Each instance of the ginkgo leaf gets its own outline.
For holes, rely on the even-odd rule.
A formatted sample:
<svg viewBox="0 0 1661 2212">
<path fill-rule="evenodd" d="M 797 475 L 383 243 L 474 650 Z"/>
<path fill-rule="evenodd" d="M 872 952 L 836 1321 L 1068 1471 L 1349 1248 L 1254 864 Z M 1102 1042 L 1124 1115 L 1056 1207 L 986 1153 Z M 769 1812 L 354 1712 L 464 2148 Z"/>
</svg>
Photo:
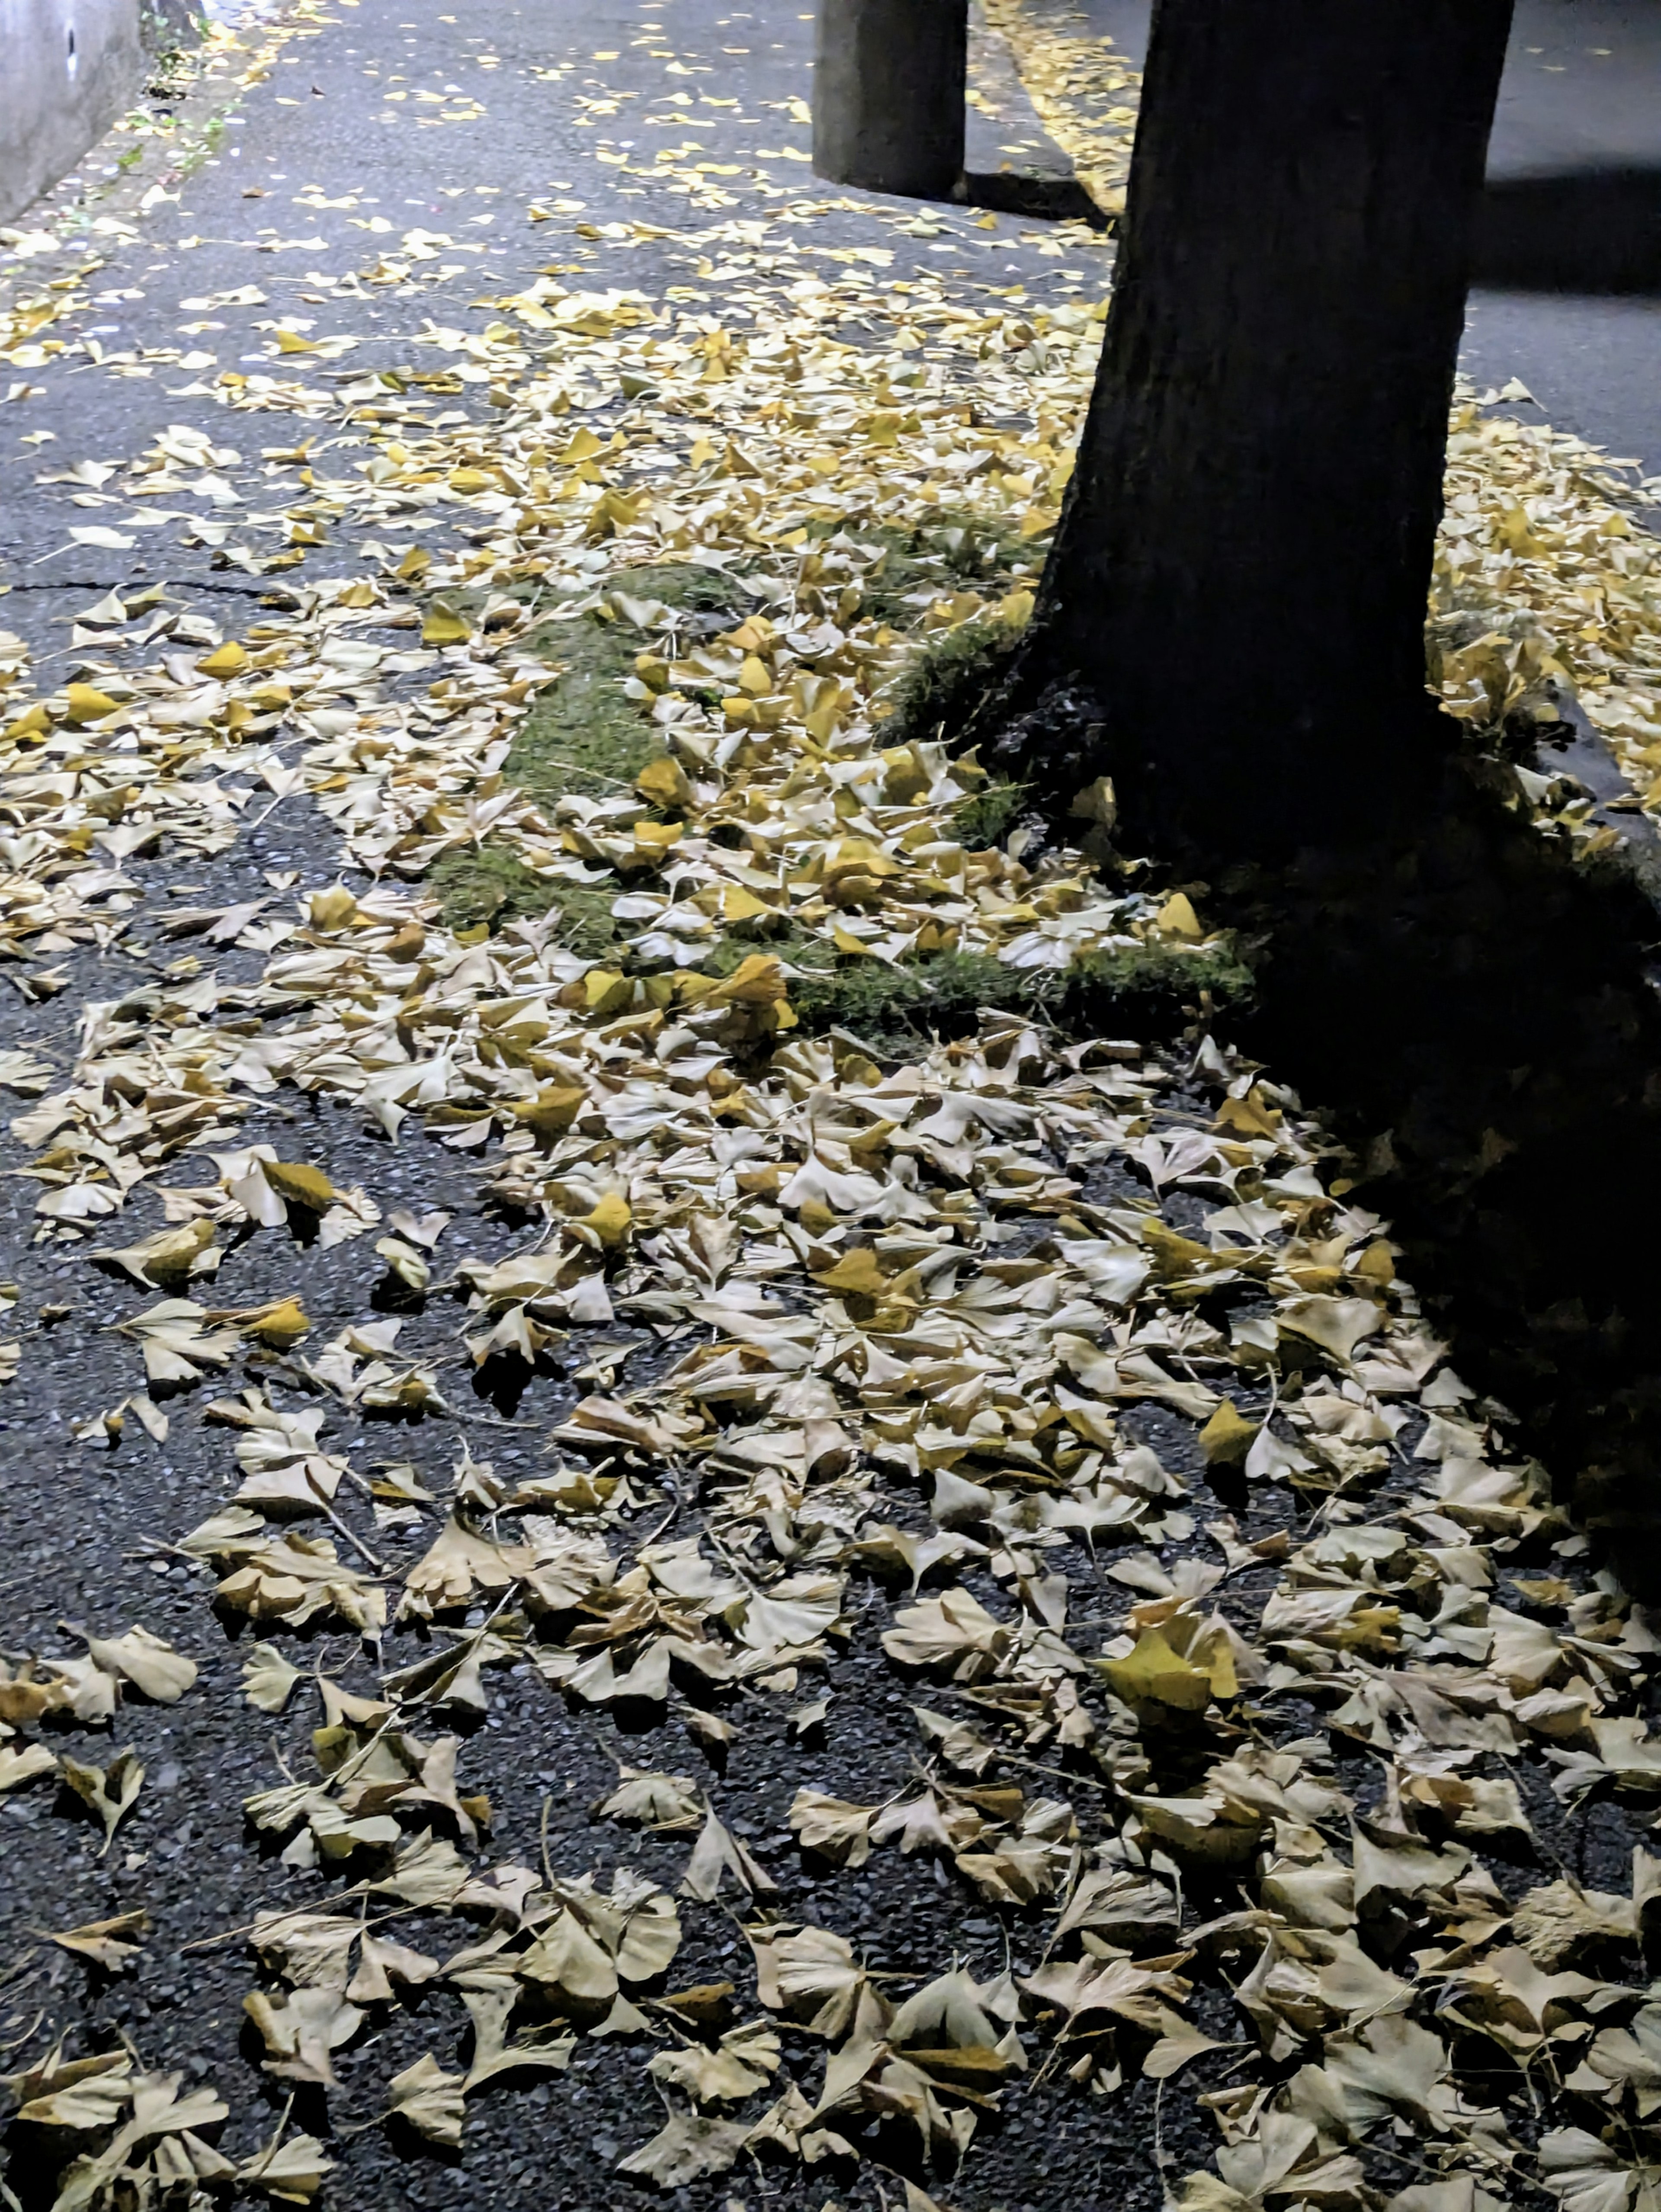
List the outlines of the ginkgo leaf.
<svg viewBox="0 0 1661 2212">
<path fill-rule="evenodd" d="M 600 1811 L 605 1816 L 641 1823 L 662 1834 L 699 1826 L 703 1815 L 696 1786 L 686 1778 L 624 1766 L 620 1769 L 619 1787 L 601 1805 Z"/>
<path fill-rule="evenodd" d="M 100 1857 L 107 1853 L 117 1826 L 137 1799 L 146 1770 L 130 1747 L 116 1754 L 105 1767 L 84 1764 L 64 1754 L 58 1762 L 62 1779 L 100 1823 L 105 1832 Z"/>
<path fill-rule="evenodd" d="M 984 2010 L 976 1982 L 962 1968 L 955 1968 L 925 1984 L 898 2008 L 888 2025 L 887 2038 L 897 2048 L 934 2050 L 947 2049 L 996 2051 L 1004 2040 L 1005 2031 Z M 1006 2070 L 1007 2061 L 1000 2059 L 1000 2070 Z"/>
<path fill-rule="evenodd" d="M 1191 2023 L 1183 2022 L 1159 2039 L 1143 2057 L 1141 2071 L 1146 2079 L 1161 2081 L 1171 2079 L 1193 2059 L 1209 2051 L 1227 2047 L 1220 2039 L 1208 2035 Z"/>
<path fill-rule="evenodd" d="M 145 1697 L 160 1704 L 174 1704 L 189 1692 L 198 1676 L 198 1664 L 140 1626 L 134 1626 L 119 1638 L 87 1638 L 90 1656 L 100 1668 L 128 1681 Z"/>
<path fill-rule="evenodd" d="M 997 1757 L 997 1747 L 969 1723 L 913 1705 L 913 1716 L 924 1739 L 951 1767 L 974 1776 L 984 1774 Z"/>
<path fill-rule="evenodd" d="M 1370 1299 L 1313 1296 L 1293 1301 L 1277 1312 L 1277 1326 L 1281 1331 L 1313 1341 L 1344 1364 L 1351 1361 L 1360 1341 L 1379 1328 L 1383 1317 L 1379 1307 Z"/>
<path fill-rule="evenodd" d="M 472 634 L 463 618 L 441 601 L 437 601 L 429 610 L 423 621 L 422 643 L 430 648 L 466 643 Z"/>
<path fill-rule="evenodd" d="M 1661 2182 L 1661 2166 L 1633 2166 L 1617 2150 L 1584 2130 L 1568 2126 L 1543 2134 L 1538 2148 L 1542 2185 L 1558 2198 L 1563 2212 L 1649 2212 L 1645 2198 L 1652 2198 Z"/>
<path fill-rule="evenodd" d="M 137 1908 L 125 1913 L 52 1935 L 51 1941 L 60 1948 L 86 1958 L 107 1972 L 118 1972 L 140 1954 L 142 1939 L 150 1926 L 149 1914 L 143 1908 Z"/>
<path fill-rule="evenodd" d="M 259 1990 L 245 1996 L 242 2008 L 265 2039 L 267 2055 L 263 2062 L 265 2070 L 284 2080 L 327 2087 L 337 2084 L 331 2054 L 353 2037 L 365 2017 L 359 2008 L 345 2002 L 339 1989 L 319 1984 L 273 1995 Z"/>
<path fill-rule="evenodd" d="M 46 1746 L 39 1744 L 26 1745 L 19 1748 L 6 1743 L 0 1743 L 0 1796 L 46 1774 L 56 1771 L 58 1765 L 58 1756 Z"/>
<path fill-rule="evenodd" d="M 611 1249 L 621 1245 L 626 1239 L 632 1218 L 631 1210 L 626 1200 L 615 1192 L 603 1196 L 591 1212 L 573 1225 L 587 1231 L 602 1246 Z"/>
<path fill-rule="evenodd" d="M 118 2125 L 134 2095 L 133 2063 L 130 2052 L 118 2051 L 60 2065 L 50 2059 L 33 2081 L 26 2076 L 21 2086 L 33 2092 L 19 2107 L 19 2117 L 30 2124 L 66 2129 L 90 2135 Z"/>
<path fill-rule="evenodd" d="M 338 884 L 312 894 L 308 904 L 309 921 L 314 929 L 328 932 L 337 931 L 350 926 L 358 919 L 361 913 L 356 899 L 344 885 Z"/>
<path fill-rule="evenodd" d="M 1122 1659 L 1104 1659 L 1098 1664 L 1116 1694 L 1134 1706 L 1148 1701 L 1188 1711 L 1202 1711 L 1214 1694 L 1212 1674 L 1174 1650 L 1160 1629 L 1150 1627 L 1142 1632 L 1133 1651 Z"/>
<path fill-rule="evenodd" d="M 221 1255 L 214 1242 L 215 1232 L 213 1222 L 201 1218 L 179 1227 L 162 1230 L 130 1247 L 97 1250 L 92 1256 L 118 1264 L 139 1283 L 171 1289 L 196 1276 L 211 1274 L 218 1266 Z"/>
<path fill-rule="evenodd" d="M 390 1236 L 378 1240 L 374 1248 L 378 1255 L 386 1261 L 388 1271 L 416 1293 L 424 1292 L 431 1279 L 431 1267 L 424 1256 L 400 1238 Z"/>
<path fill-rule="evenodd" d="M 392 2002 L 398 1988 L 415 1989 L 436 1977 L 441 1971 L 438 1961 L 395 1941 L 366 1933 L 361 1938 L 358 1969 L 346 1986 L 346 1996 L 357 2004 Z"/>
<path fill-rule="evenodd" d="M 1511 1919 L 1512 1932 L 1532 1960 L 1547 1968 L 1561 1966 L 1588 1946 L 1600 1942 L 1630 1942 L 1637 1937 L 1639 1921 L 1633 1900 L 1602 1892 L 1583 1890 L 1564 1878 L 1534 1887 L 1523 1896 Z"/>
<path fill-rule="evenodd" d="M 430 2053 L 427 2053 L 393 2077 L 388 2086 L 386 2118 L 405 2124 L 426 2139 L 449 2148 L 459 2148 L 462 2142 L 465 2108 L 464 2076 L 446 2075 Z"/>
<path fill-rule="evenodd" d="M 845 2031 L 867 1985 L 866 1973 L 855 1959 L 851 1944 L 834 1932 L 809 1926 L 798 1929 L 751 1929 L 750 1936 L 757 1962 L 758 1998 L 765 2007 L 785 2012 L 812 2032 L 835 2040 Z"/>
<path fill-rule="evenodd" d="M 1258 1434 L 1262 1425 L 1245 1419 L 1230 1399 L 1224 1398 L 1199 1432 L 1199 1443 L 1208 1463 L 1232 1465 L 1244 1462 Z"/>
<path fill-rule="evenodd" d="M 744 1894 L 765 1896 L 776 1893 L 777 1887 L 739 1838 L 709 1810 L 680 1886 L 684 1894 L 708 1903 L 718 1896 L 725 1881 L 730 1876 Z"/>
<path fill-rule="evenodd" d="M 921 1667 L 951 1665 L 957 1679 L 969 1681 L 987 1673 L 1008 1647 L 1008 1633 L 969 1591 L 958 1589 L 939 1597 L 927 1598 L 897 1613 L 894 1628 L 882 1635 L 882 1644 L 891 1657 L 902 1663 Z"/>
<path fill-rule="evenodd" d="M 519 1970 L 529 1978 L 556 1988 L 566 1997 L 587 2003 L 605 2002 L 617 1996 L 619 1978 L 615 1960 L 585 1927 L 575 1914 L 567 1909 L 540 1935 Z"/>
<path fill-rule="evenodd" d="M 278 1350 L 287 1350 L 307 1334 L 313 1323 L 297 1299 L 291 1297 L 272 1303 L 268 1306 L 233 1316 L 234 1324 L 246 1334 Z"/>
<path fill-rule="evenodd" d="M 291 1664 L 276 1645 L 259 1642 L 251 1648 L 242 1669 L 243 1695 L 258 1709 L 273 1717 L 280 1715 L 286 1708 L 296 1684 L 302 1679 L 301 1670 Z"/>
<path fill-rule="evenodd" d="M 885 1294 L 890 1279 L 882 1271 L 873 1250 L 862 1246 L 849 1253 L 830 1269 L 815 1277 L 824 1287 L 837 1292 L 879 1297 Z"/>
<path fill-rule="evenodd" d="M 666 755 L 648 763 L 636 780 L 636 788 L 653 805 L 666 808 L 684 806 L 692 799 L 692 787 L 679 763 Z"/>
<path fill-rule="evenodd" d="M 264 1160 L 259 1168 L 265 1180 L 283 1200 L 320 1214 L 335 1203 L 340 1194 L 327 1173 L 309 1164 Z"/>
<path fill-rule="evenodd" d="M 760 2022 L 727 2033 L 713 2049 L 695 2043 L 655 2056 L 647 2068 L 654 2078 L 681 2091 L 699 2103 L 738 2101 L 764 2087 L 780 2063 L 781 2047 L 777 2035 Z"/>
<path fill-rule="evenodd" d="M 517 1988 L 464 1990 L 463 1997 L 474 2027 L 474 2050 L 464 2086 L 470 2090 L 498 2075 L 524 2070 L 563 2071 L 576 2047 L 575 2035 L 547 2027 L 536 2029 L 509 2042 L 507 2037 L 508 2021 L 519 1996 Z"/>
<path fill-rule="evenodd" d="M 790 1808 L 789 1824 L 802 1848 L 829 1860 L 834 1864 L 856 1868 L 866 1863 L 871 1855 L 871 1825 L 877 1808 L 853 1804 L 806 1789 L 799 1790 Z"/>
<path fill-rule="evenodd" d="M 188 1299 L 168 1298 L 119 1326 L 139 1340 L 148 1377 L 152 1382 L 189 1384 L 200 1380 L 204 1369 L 226 1365 L 240 1343 L 236 1332 L 228 1329 L 203 1330 L 201 1324 L 209 1318 L 204 1310 Z"/>
<path fill-rule="evenodd" d="M 306 2133 L 283 2138 L 280 2129 L 271 2145 L 239 2168 L 234 2176 L 237 2189 L 252 2194 L 269 2197 L 282 2203 L 308 2207 L 315 2202 L 333 2165 L 321 2141 Z"/>
<path fill-rule="evenodd" d="M 727 2172 L 743 2149 L 748 2131 L 745 2125 L 695 2113 L 672 2114 L 662 2129 L 645 2144 L 618 2161 L 616 2170 L 654 2181 L 660 2189 L 679 2188 L 701 2177 Z"/>
<path fill-rule="evenodd" d="M 867 1523 L 861 1540 L 849 1547 L 849 1556 L 873 1565 L 879 1573 L 891 1569 L 910 1575 L 914 1590 L 929 1569 L 945 1564 L 952 1564 L 983 1554 L 985 1547 L 960 1532 L 934 1530 L 921 1535 L 891 1524 Z"/>
<path fill-rule="evenodd" d="M 1119 1930 L 1127 1936 L 1177 1926 L 1180 1916 L 1171 1892 L 1160 1882 L 1147 1878 L 1130 1869 L 1108 1865 L 1084 1874 L 1055 1925 L 1056 1940 L 1077 1929 Z"/>
<path fill-rule="evenodd" d="M 119 702 L 94 685 L 76 682 L 65 687 L 70 718 L 77 724 L 83 724 L 113 715 L 119 711 Z M 113 533 L 104 533 L 98 542 L 109 542 L 123 546 L 131 545 L 132 541 Z"/>
<path fill-rule="evenodd" d="M 1164 902 L 1154 915 L 1153 925 L 1160 933 L 1185 941 L 1198 942 L 1206 933 L 1185 893 L 1176 892 Z"/>
</svg>

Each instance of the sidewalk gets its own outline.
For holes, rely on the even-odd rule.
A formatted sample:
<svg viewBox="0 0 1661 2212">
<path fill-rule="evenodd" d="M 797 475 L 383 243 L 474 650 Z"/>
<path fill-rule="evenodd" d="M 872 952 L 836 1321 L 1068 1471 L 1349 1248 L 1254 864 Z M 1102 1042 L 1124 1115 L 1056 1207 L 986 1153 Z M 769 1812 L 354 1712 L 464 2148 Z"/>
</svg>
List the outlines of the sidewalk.
<svg viewBox="0 0 1661 2212">
<path fill-rule="evenodd" d="M 1285 1086 L 1229 1042 L 1240 961 L 1183 888 L 1099 869 L 1109 794 L 1079 793 L 1073 844 L 949 745 L 953 681 L 1025 619 L 1090 384 L 1110 253 L 1089 230 L 826 191 L 806 166 L 809 23 L 667 0 L 659 11 L 341 2 L 276 23 L 268 64 L 195 172 L 14 268 L 0 452 L 6 1222 L 17 1279 L 4 1329 L 0 1788 L 9 2183 L 26 2206 L 251 2200 L 586 2212 L 602 2203 L 1017 2212 L 1192 2203 L 1487 2208 L 1542 2181 L 1569 2202 L 1617 2155 L 1575 2127 L 1616 2111 L 1645 2009 L 1648 1630 L 1435 1337 L 1348 1159 Z M 995 52 L 977 80 L 977 161 L 1056 161 Z M 1470 572 L 1493 585 L 1512 501 L 1471 431 Z M 1579 2070 L 1548 2115 L 1485 2055 L 1541 2049 L 1549 2011 Z M 1448 677 L 1469 714 L 1512 678 L 1491 639 Z M 1585 532 L 1610 508 L 1569 468 L 1556 495 Z"/>
</svg>

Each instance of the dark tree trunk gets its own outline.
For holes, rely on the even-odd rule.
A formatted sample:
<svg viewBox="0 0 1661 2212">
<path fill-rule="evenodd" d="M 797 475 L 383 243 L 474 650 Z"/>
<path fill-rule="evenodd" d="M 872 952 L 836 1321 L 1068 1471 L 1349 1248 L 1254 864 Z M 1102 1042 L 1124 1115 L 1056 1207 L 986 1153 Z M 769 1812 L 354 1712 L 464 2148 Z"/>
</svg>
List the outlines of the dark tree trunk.
<svg viewBox="0 0 1661 2212">
<path fill-rule="evenodd" d="M 1512 0 L 1156 0 L 1122 248 L 1102 362 L 1072 489 L 1045 579 L 1028 668 L 1083 679 L 1105 718 L 1072 767 L 1110 770 L 1133 831 L 1217 856 L 1266 857 L 1305 838 L 1343 837 L 1346 820 L 1378 805 L 1403 727 L 1424 736 L 1424 622 L 1469 253 Z"/>
</svg>

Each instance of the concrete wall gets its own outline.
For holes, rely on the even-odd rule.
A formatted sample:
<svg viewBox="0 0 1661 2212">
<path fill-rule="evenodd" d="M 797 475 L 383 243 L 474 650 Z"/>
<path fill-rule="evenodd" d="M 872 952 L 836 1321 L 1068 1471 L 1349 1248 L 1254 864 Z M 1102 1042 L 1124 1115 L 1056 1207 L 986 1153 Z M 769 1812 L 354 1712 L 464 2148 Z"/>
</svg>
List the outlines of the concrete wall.
<svg viewBox="0 0 1661 2212">
<path fill-rule="evenodd" d="M 10 221 L 66 172 L 131 105 L 143 77 L 143 60 L 139 32 L 141 0 L 0 0 L 0 222 Z"/>
</svg>

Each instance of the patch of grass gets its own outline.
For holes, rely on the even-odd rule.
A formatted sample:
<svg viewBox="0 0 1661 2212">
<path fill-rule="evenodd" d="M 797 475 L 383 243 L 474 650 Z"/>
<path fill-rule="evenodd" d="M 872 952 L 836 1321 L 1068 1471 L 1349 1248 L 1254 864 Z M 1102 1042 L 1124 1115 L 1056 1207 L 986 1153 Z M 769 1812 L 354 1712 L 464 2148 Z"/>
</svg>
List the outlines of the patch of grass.
<svg viewBox="0 0 1661 2212">
<path fill-rule="evenodd" d="M 629 625 L 593 616 L 541 629 L 538 640 L 563 672 L 525 719 L 504 764 L 503 775 L 545 807 L 569 794 L 597 798 L 620 795 L 662 748 L 654 730 L 622 688 L 648 638 Z M 572 949 L 593 958 L 603 954 L 617 937 L 608 896 L 586 886 L 547 881 L 504 850 L 489 847 L 447 855 L 432 874 L 450 926 L 469 927 L 562 909 Z M 720 574 L 690 563 L 630 570 L 619 586 L 633 598 L 740 620 L 743 610 L 732 606 L 733 587 Z M 446 601 L 460 608 L 467 595 L 451 592 Z"/>
<path fill-rule="evenodd" d="M 806 1031 L 844 1028 L 879 1049 L 904 1056 L 930 1036 L 955 1036 L 972 1031 L 981 1010 L 1001 1011 L 1089 1025 L 1141 1027 L 1246 997 L 1253 986 L 1251 975 L 1228 945 L 1193 954 L 1152 945 L 1090 957 L 1067 971 L 1013 969 L 990 955 L 948 952 L 923 956 L 899 969 L 870 959 L 841 958 L 830 969 L 792 982 L 789 998 Z"/>
<path fill-rule="evenodd" d="M 1019 646 L 1024 630 L 990 617 L 974 618 L 938 633 L 922 644 L 885 695 L 894 710 L 884 725 L 884 743 L 896 746 L 916 741 L 953 741 L 960 738 L 976 710 L 1001 681 Z"/>
</svg>

